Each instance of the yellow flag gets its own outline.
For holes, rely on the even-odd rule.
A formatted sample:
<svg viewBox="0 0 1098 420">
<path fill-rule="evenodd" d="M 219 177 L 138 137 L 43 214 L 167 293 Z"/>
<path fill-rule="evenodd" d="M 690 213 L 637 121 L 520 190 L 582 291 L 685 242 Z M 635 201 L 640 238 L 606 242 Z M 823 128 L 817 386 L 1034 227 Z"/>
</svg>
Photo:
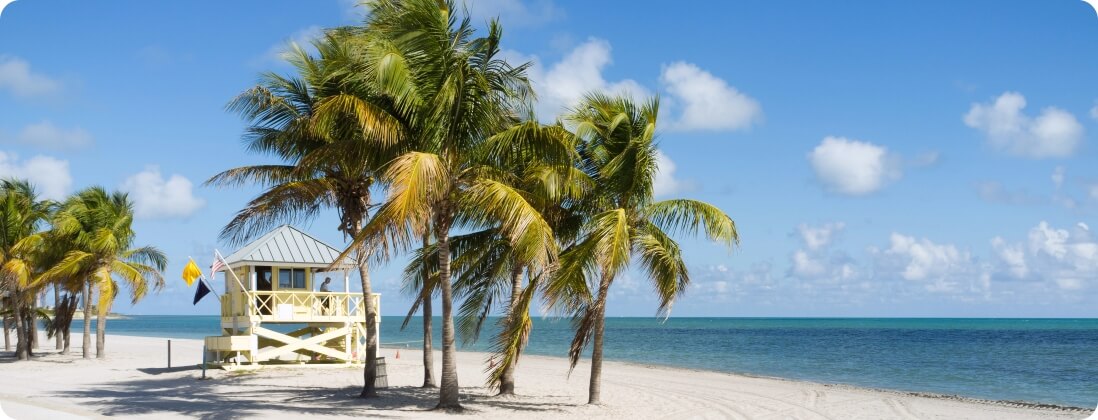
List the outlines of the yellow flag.
<svg viewBox="0 0 1098 420">
<path fill-rule="evenodd" d="M 183 280 L 187 283 L 188 286 L 191 286 L 195 280 L 202 275 L 202 271 L 191 258 L 183 270 L 182 276 Z"/>
</svg>

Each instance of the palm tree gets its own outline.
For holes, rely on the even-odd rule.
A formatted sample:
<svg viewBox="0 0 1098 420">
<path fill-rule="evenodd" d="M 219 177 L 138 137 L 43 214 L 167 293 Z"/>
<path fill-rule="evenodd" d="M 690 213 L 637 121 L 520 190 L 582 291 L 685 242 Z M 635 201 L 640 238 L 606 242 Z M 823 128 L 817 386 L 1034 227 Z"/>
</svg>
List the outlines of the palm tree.
<svg viewBox="0 0 1098 420">
<path fill-rule="evenodd" d="M 374 243 L 381 252 L 406 249 L 428 231 L 438 246 L 438 284 L 442 306 L 442 368 L 438 409 L 460 410 L 454 326 L 450 230 L 459 227 L 481 228 L 496 225 L 525 260 L 547 262 L 556 254 L 551 229 L 517 189 L 511 187 L 512 175 L 501 168 L 511 167 L 510 162 L 519 157 L 509 151 L 516 145 L 512 136 L 496 136 L 518 122 L 518 115 L 533 94 L 525 74 L 526 66 L 513 67 L 498 56 L 502 30 L 495 21 L 489 23 L 487 36 L 476 39 L 467 13 L 458 23 L 452 1 L 420 0 L 378 0 L 367 3 L 371 10 L 363 36 L 368 66 L 360 73 L 364 80 L 390 99 L 410 124 L 403 152 L 387 164 L 380 178 L 391 188 L 383 204 L 351 244 Z M 568 154 L 558 145 L 529 143 L 522 148 L 541 147 L 546 155 Z"/>
<path fill-rule="evenodd" d="M 372 189 L 376 186 L 376 170 L 387 158 L 388 146 L 403 128 L 401 122 L 380 109 L 379 102 L 365 87 L 352 85 L 346 80 L 354 65 L 352 40 L 345 31 L 335 30 L 313 43 L 320 56 L 314 57 L 295 45 L 286 57 L 299 74 L 295 77 L 285 77 L 272 73 L 264 74 L 259 85 L 241 94 L 227 108 L 238 113 L 250 124 L 243 139 L 248 149 L 280 158 L 285 164 L 247 166 L 228 170 L 212 177 L 207 183 L 222 186 L 237 186 L 252 183 L 261 185 L 267 189 L 248 203 L 222 231 L 222 238 L 239 244 L 280 223 L 290 223 L 312 218 L 323 208 L 335 208 L 339 214 L 339 229 L 347 238 L 358 235 L 369 215 Z M 362 397 L 376 397 L 377 311 L 373 304 L 369 270 L 369 259 L 372 253 L 369 244 L 360 242 L 352 248 L 362 285 L 367 335 L 366 362 Z M 379 131 L 359 130 L 358 119 L 342 110 L 346 105 L 369 109 L 371 117 L 383 119 L 374 125 Z"/>
<path fill-rule="evenodd" d="M 696 234 L 701 230 L 711 240 L 733 247 L 739 242 L 735 222 L 717 207 L 707 203 L 690 199 L 653 200 L 653 178 L 657 171 L 655 136 L 659 100 L 655 98 L 640 104 L 627 97 L 591 93 L 566 117 L 579 140 L 580 166 L 596 184 L 583 203 L 588 214 L 580 229 L 577 241 L 562 252 L 551 283 L 546 290 L 546 297 L 551 306 L 574 313 L 575 336 L 570 349 L 571 367 L 575 366 L 588 343 L 592 343 L 589 404 L 600 404 L 600 393 L 605 315 L 608 292 L 615 278 L 635 262 L 653 284 L 660 302 L 658 314 L 668 316 L 674 300 L 687 290 L 690 280 L 679 244 L 669 236 L 676 233 Z M 590 287 L 596 288 L 593 299 Z"/>
<path fill-rule="evenodd" d="M 119 192 L 109 193 L 101 187 L 89 187 L 66 200 L 53 223 L 58 235 L 68 238 L 73 243 L 73 249 L 68 251 L 60 262 L 42 275 L 43 281 L 61 281 L 74 278 L 87 278 L 84 287 L 84 308 L 85 318 L 84 357 L 88 358 L 91 291 L 93 287 L 98 290 L 96 330 L 96 358 L 105 358 L 105 335 L 107 316 L 119 289 L 119 280 L 130 289 L 132 302 L 136 303 L 146 295 L 150 287 L 156 292 L 163 288 L 164 280 L 161 273 L 167 265 L 167 257 L 157 248 L 150 246 L 134 247 L 135 233 L 132 228 L 133 214 L 133 204 L 127 194 Z"/>
<path fill-rule="evenodd" d="M 5 316 L 5 328 L 7 317 L 13 319 L 16 331 L 16 356 L 20 361 L 30 358 L 35 337 L 37 312 L 34 308 L 34 298 L 40 289 L 34 279 L 34 268 L 36 264 L 33 249 L 39 237 L 39 231 L 48 216 L 52 202 L 39 200 L 34 188 L 27 181 L 8 179 L 0 182 L 0 265 L 0 290 L 5 293 L 9 314 Z"/>
</svg>

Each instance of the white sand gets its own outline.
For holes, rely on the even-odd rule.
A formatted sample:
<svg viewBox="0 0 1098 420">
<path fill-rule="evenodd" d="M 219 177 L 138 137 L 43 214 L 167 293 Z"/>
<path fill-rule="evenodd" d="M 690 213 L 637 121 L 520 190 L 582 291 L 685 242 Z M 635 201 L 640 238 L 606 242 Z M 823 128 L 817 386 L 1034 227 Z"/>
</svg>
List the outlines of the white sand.
<svg viewBox="0 0 1098 420">
<path fill-rule="evenodd" d="M 200 340 L 173 340 L 173 365 L 191 364 L 191 368 L 166 369 L 166 339 L 109 335 L 107 360 L 81 360 L 79 346 L 68 356 L 49 354 L 28 362 L 12 362 L 9 357 L 0 364 L 0 406 L 15 419 L 121 416 L 140 418 L 191 418 L 222 419 L 248 417 L 268 418 L 313 417 L 454 418 L 444 413 L 428 411 L 437 400 L 437 390 L 421 390 L 422 370 L 420 351 L 402 349 L 398 360 L 394 349 L 384 349 L 381 355 L 387 358 L 389 386 L 379 399 L 366 401 L 356 398 L 363 380 L 360 368 L 310 369 L 267 368 L 253 373 L 209 371 L 210 380 L 199 380 L 200 371 L 193 369 L 200 359 Z M 468 415 L 484 418 L 759 419 L 1082 419 L 1090 414 L 1082 411 L 1034 408 L 960 399 L 922 396 L 841 386 L 612 362 L 604 364 L 603 406 L 587 406 L 586 397 L 588 366 L 582 363 L 568 379 L 566 359 L 526 355 L 521 361 L 516 376 L 518 398 L 494 398 L 483 386 L 485 353 L 461 352 L 458 357 L 464 405 Z M 435 353 L 436 369 L 441 366 L 440 354 Z M 51 348 L 53 341 L 41 340 Z"/>
</svg>

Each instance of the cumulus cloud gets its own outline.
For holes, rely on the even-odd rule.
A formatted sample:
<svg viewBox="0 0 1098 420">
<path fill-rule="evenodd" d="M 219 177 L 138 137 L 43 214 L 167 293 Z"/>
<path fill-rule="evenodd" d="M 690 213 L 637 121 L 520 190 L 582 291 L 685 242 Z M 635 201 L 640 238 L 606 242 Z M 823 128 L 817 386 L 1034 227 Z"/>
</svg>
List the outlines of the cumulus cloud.
<svg viewBox="0 0 1098 420">
<path fill-rule="evenodd" d="M 177 218 L 185 218 L 193 214 L 205 204 L 205 200 L 194 196 L 192 182 L 183 176 L 176 174 L 171 175 L 167 180 L 163 178 L 158 167 L 152 166 L 126 179 L 121 186 L 122 190 L 128 192 L 135 202 L 135 216 L 142 218 L 154 219 Z"/>
<path fill-rule="evenodd" d="M 807 156 L 818 179 L 826 189 L 834 193 L 853 196 L 866 195 L 877 191 L 890 182 L 900 178 L 903 172 L 897 159 L 883 147 L 871 143 L 839 137 L 828 136 Z"/>
<path fill-rule="evenodd" d="M 39 155 L 22 161 L 13 153 L 0 152 L 0 178 L 9 178 L 26 179 L 32 184 L 43 198 L 58 200 L 64 199 L 69 192 L 73 181 L 69 169 L 69 165 L 67 161 L 54 158 L 49 156 Z"/>
<path fill-rule="evenodd" d="M 845 227 L 845 222 L 832 222 L 817 226 L 805 224 L 799 225 L 795 232 L 802 244 L 802 248 L 794 251 L 791 255 L 788 275 L 802 280 L 833 285 L 847 283 L 858 278 L 859 273 L 852 259 L 843 252 L 832 250 L 831 246 L 838 235 Z"/>
<path fill-rule="evenodd" d="M 728 131 L 745 129 L 762 120 L 762 111 L 759 103 L 731 86 L 724 80 L 717 77 L 693 64 L 679 61 L 663 67 L 660 78 L 663 87 L 671 96 L 675 104 L 682 109 L 677 118 L 671 123 L 670 128 L 678 130 Z"/>
<path fill-rule="evenodd" d="M 50 150 L 61 151 L 83 148 L 89 146 L 92 142 L 92 137 L 88 132 L 78 127 L 69 129 L 61 128 L 47 121 L 26 126 L 18 133 L 13 136 L 5 136 L 5 142 L 22 144 Z"/>
<path fill-rule="evenodd" d="M 990 145 L 995 149 L 1011 155 L 1039 159 L 1071 156 L 1081 143 L 1083 135 L 1083 127 L 1071 113 L 1055 107 L 1047 107 L 1035 118 L 1022 113 L 1026 105 L 1026 98 L 1018 92 L 1005 92 L 991 103 L 973 105 L 963 119 L 966 125 L 984 132 Z"/>
<path fill-rule="evenodd" d="M 61 89 L 61 83 L 46 76 L 32 72 L 28 62 L 17 57 L 0 55 L 0 90 L 6 90 L 16 96 L 25 98 L 46 96 L 58 93 Z"/>
<path fill-rule="evenodd" d="M 604 40 L 591 38 L 573 49 L 558 62 L 548 67 L 544 66 L 537 56 L 528 56 L 512 51 L 505 52 L 503 56 L 514 65 L 531 62 L 528 74 L 539 97 L 537 108 L 539 116 L 544 119 L 552 119 L 578 103 L 584 94 L 594 90 L 601 90 L 614 94 L 625 94 L 640 99 L 651 95 L 649 91 L 637 82 L 630 79 L 611 82 L 606 80 L 601 72 L 612 63 L 610 43 Z"/>
<path fill-rule="evenodd" d="M 660 85 L 669 99 L 662 104 L 661 118 L 667 118 L 665 127 L 675 130 L 725 131 L 745 129 L 762 120 L 761 107 L 757 101 L 740 92 L 725 81 L 693 64 L 679 61 L 663 66 L 660 77 Z M 538 93 L 537 114 L 544 120 L 551 120 L 579 102 L 583 95 L 592 91 L 599 90 L 613 94 L 622 94 L 641 100 L 653 97 L 653 91 L 632 79 L 607 80 L 603 73 L 606 68 L 613 63 L 611 44 L 605 40 L 591 38 L 566 53 L 559 62 L 547 66 L 539 57 L 527 55 L 514 51 L 504 51 L 501 55 L 514 65 L 530 62 L 528 75 Z"/>
<path fill-rule="evenodd" d="M 870 252 L 875 258 L 875 273 L 879 280 L 896 277 L 923 285 L 924 289 L 931 292 L 955 292 L 963 290 L 963 282 L 970 280 L 976 275 L 978 266 L 969 252 L 960 250 L 954 244 L 939 244 L 925 238 L 919 239 L 894 232 L 890 235 L 889 248 L 882 250 L 871 248 Z"/>
<path fill-rule="evenodd" d="M 818 226 L 811 226 L 806 224 L 802 224 L 798 226 L 797 230 L 803 243 L 809 250 L 816 251 L 831 244 L 835 236 L 846 227 L 844 222 L 833 222 Z"/>
<path fill-rule="evenodd" d="M 654 195 L 658 197 L 670 195 L 683 191 L 686 184 L 675 177 L 676 165 L 667 155 L 657 149 L 656 154 L 657 165 L 658 169 L 654 177 L 653 182 Z"/>
</svg>

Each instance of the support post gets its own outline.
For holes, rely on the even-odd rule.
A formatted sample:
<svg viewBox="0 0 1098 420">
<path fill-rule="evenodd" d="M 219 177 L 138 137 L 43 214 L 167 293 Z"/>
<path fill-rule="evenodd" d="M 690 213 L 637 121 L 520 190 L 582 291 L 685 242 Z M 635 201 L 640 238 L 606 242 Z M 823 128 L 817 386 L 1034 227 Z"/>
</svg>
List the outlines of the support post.
<svg viewBox="0 0 1098 420">
<path fill-rule="evenodd" d="M 171 369 L 171 341 L 169 338 L 167 341 L 167 365 L 168 369 Z"/>
</svg>

